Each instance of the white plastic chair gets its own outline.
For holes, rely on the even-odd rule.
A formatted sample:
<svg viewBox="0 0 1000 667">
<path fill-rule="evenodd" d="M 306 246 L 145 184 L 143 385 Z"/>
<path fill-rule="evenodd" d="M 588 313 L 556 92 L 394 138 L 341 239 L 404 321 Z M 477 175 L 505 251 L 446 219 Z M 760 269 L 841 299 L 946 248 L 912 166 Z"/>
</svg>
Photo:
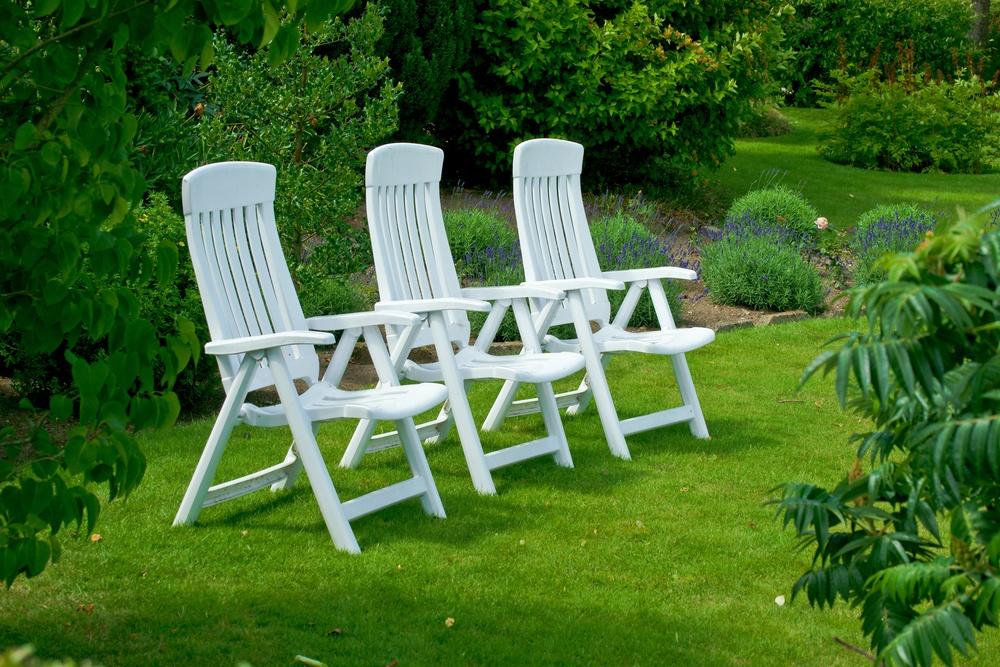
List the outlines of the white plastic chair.
<svg viewBox="0 0 1000 667">
<path fill-rule="evenodd" d="M 551 383 L 583 369 L 583 358 L 576 352 L 543 353 L 531 322 L 528 297 L 559 302 L 565 295 L 560 291 L 527 285 L 461 289 L 445 233 L 438 191 L 444 153 L 438 148 L 414 144 L 392 144 L 376 148 L 368 154 L 366 173 L 366 205 L 381 301 L 376 307 L 418 313 L 426 318 L 424 329 L 404 331 L 394 326 L 386 328 L 390 342 L 401 343 L 400 350 L 434 343 L 439 362 L 418 365 L 401 353 L 394 355 L 395 368 L 414 381 L 443 381 L 448 389 L 448 402 L 436 419 L 418 426 L 419 436 L 429 442 L 442 440 L 455 422 L 474 486 L 482 494 L 496 493 L 491 470 L 535 457 L 552 454 L 558 466 L 573 466 Z M 547 437 L 484 454 L 466 393 L 466 382 L 483 379 L 499 379 L 534 384 L 547 432 Z M 512 308 L 523 338 L 525 355 L 493 356 L 487 351 L 508 308 Z M 371 439 L 380 446 L 392 446 L 396 433 L 374 435 L 375 420 L 361 423 L 340 465 L 354 466 Z M 469 310 L 490 311 L 474 346 L 470 346 Z"/>
<path fill-rule="evenodd" d="M 676 328 L 661 281 L 665 279 L 696 280 L 695 271 L 673 267 L 612 271 L 601 271 L 586 218 L 580 186 L 584 148 L 580 144 L 556 139 L 533 139 L 522 143 L 515 149 L 513 162 L 514 202 L 526 278 L 536 284 L 566 291 L 566 303 L 551 302 L 535 309 L 536 327 L 547 351 L 581 351 L 586 359 L 587 375 L 577 390 L 556 396 L 560 407 L 568 407 L 567 414 L 580 414 L 594 397 L 611 453 L 621 458 L 631 459 L 624 436 L 687 421 L 694 436 L 708 439 L 709 434 L 684 354 L 714 341 L 715 333 L 709 328 Z M 628 351 L 669 356 L 684 405 L 620 421 L 604 373 L 611 354 Z M 498 428 L 506 415 L 537 411 L 535 399 L 514 400 L 517 382 L 507 381 L 487 417 L 485 428 Z M 661 330 L 637 333 L 625 330 L 644 289 L 648 289 Z M 574 323 L 577 339 L 563 340 L 545 335 L 551 325 Z M 625 284 L 630 285 L 623 302 L 612 321 L 606 289 L 623 289 Z M 591 321 L 598 323 L 597 332 L 592 332 Z"/>
<path fill-rule="evenodd" d="M 420 498 L 426 513 L 444 518 L 444 510 L 411 417 L 444 402 L 446 391 L 437 384 L 400 385 L 378 325 L 413 327 L 421 320 L 408 313 L 383 312 L 304 318 L 279 243 L 273 209 L 276 170 L 272 165 L 248 162 L 227 162 L 202 166 L 183 177 L 182 192 L 187 238 L 212 340 L 204 346 L 207 353 L 216 356 L 227 395 L 175 519 L 174 525 L 194 523 L 202 508 L 229 500 L 269 486 L 274 490 L 290 487 L 304 467 L 330 534 L 337 548 L 356 554 L 360 551 L 349 521 L 409 498 Z M 346 502 L 340 502 L 314 435 L 318 423 L 332 419 L 389 419 L 397 425 L 413 477 Z M 231 433 L 237 423 L 266 427 L 289 426 L 294 441 L 282 463 L 225 483 L 210 486 Z M 363 335 L 380 379 L 378 389 L 349 391 L 338 388 L 357 340 Z M 244 402 L 248 391 L 274 385 L 281 403 L 264 407 Z M 332 345 L 336 340 L 330 331 L 344 331 L 321 380 L 315 345 Z M 300 395 L 293 381 L 302 380 L 309 387 Z"/>
</svg>

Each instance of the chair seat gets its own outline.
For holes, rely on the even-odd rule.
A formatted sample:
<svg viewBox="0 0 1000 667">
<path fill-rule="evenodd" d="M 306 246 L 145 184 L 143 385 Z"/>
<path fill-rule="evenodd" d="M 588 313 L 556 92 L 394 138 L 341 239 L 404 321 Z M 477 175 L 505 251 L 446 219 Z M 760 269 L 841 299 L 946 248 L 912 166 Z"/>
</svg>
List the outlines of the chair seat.
<svg viewBox="0 0 1000 667">
<path fill-rule="evenodd" d="M 564 378 L 582 369 L 586 363 L 583 356 L 574 352 L 534 353 L 515 355 L 493 355 L 467 346 L 456 355 L 456 363 L 460 376 L 466 380 L 489 379 L 509 380 L 531 384 L 546 383 Z M 443 377 L 438 362 L 419 364 L 409 360 L 403 370 L 407 378 L 422 382 L 431 382 L 442 381 Z"/>
<path fill-rule="evenodd" d="M 628 352 L 636 352 L 669 355 L 681 354 L 697 349 L 714 341 L 715 333 L 712 329 L 701 327 L 680 328 L 666 331 L 656 331 L 634 332 L 607 326 L 594 335 L 594 339 L 599 351 L 603 353 Z M 579 343 L 574 339 L 557 339 L 548 335 L 545 342 L 545 349 L 555 351 L 571 351 L 579 349 Z"/>
<path fill-rule="evenodd" d="M 391 421 L 413 417 L 442 403 L 447 397 L 447 390 L 443 385 L 423 383 L 354 391 L 343 390 L 323 382 L 318 382 L 301 394 L 300 399 L 310 419 L 315 422 L 341 418 L 382 420 Z M 271 427 L 287 424 L 283 407 L 279 405 L 262 407 L 246 403 L 241 408 L 240 418 L 249 425 Z"/>
</svg>

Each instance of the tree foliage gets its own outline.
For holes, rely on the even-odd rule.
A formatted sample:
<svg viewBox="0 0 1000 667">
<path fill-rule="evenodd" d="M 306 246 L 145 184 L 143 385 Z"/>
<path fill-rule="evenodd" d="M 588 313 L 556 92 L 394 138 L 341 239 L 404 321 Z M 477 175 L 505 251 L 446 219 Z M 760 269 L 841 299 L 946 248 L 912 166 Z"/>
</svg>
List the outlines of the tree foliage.
<svg viewBox="0 0 1000 667">
<path fill-rule="evenodd" d="M 647 3 L 576 0 L 565 2 L 490 0 L 478 15 L 470 65 L 460 78 L 463 132 L 459 146 L 476 158 L 468 161 L 497 175 L 508 172 L 512 148 L 522 140 L 544 135 L 585 141 L 592 170 L 607 179 L 689 182 L 703 168 L 716 166 L 731 153 L 740 119 L 749 112 L 751 100 L 767 95 L 771 61 L 778 58 L 782 24 L 792 7 L 778 0 L 745 3 L 664 1 Z"/>
<path fill-rule="evenodd" d="M 954 651 L 966 656 L 975 649 L 975 632 L 1000 621 L 1000 324 L 1000 231 L 985 231 L 984 222 L 961 220 L 940 226 L 914 252 L 885 260 L 887 281 L 851 290 L 846 316 L 860 318 L 864 329 L 841 336 L 839 349 L 825 351 L 806 369 L 804 380 L 817 372 L 833 373 L 840 404 L 871 420 L 872 431 L 856 436 L 860 444 L 855 468 L 832 489 L 810 483 L 785 484 L 777 513 L 814 551 L 812 567 L 794 584 L 793 594 L 805 593 L 810 603 L 822 608 L 840 599 L 861 608 L 862 629 L 886 665 L 930 665 L 936 658 L 951 665 Z"/>
<path fill-rule="evenodd" d="M 199 125 L 208 160 L 251 160 L 279 164 L 276 205 L 280 221 L 279 231 L 294 281 L 307 293 L 332 274 L 350 273 L 370 267 L 370 243 L 347 223 L 363 199 L 363 169 L 365 153 L 397 130 L 399 85 L 388 80 L 388 61 L 376 53 L 376 46 L 383 33 L 381 10 L 372 3 L 358 16 L 348 20 L 338 18 L 310 29 L 296 29 L 294 36 L 301 47 L 280 66 L 273 66 L 268 52 L 247 53 L 228 43 L 222 33 L 217 41 L 216 72 L 211 81 L 207 98 L 214 112 Z"/>
<path fill-rule="evenodd" d="M 283 2 L 240 0 L 179 0 L 163 3 L 141 0 L 38 0 L 0 4 L 0 199 L 0 333 L 29 354 L 46 355 L 62 348 L 73 385 L 38 407 L 29 425 L 0 430 L 0 576 L 8 586 L 20 575 L 35 576 L 60 554 L 59 531 L 72 524 L 90 532 L 101 507 L 94 484 L 105 485 L 110 499 L 132 492 L 143 476 L 145 461 L 132 435 L 137 429 L 166 426 L 176 418 L 179 404 L 171 386 L 177 374 L 198 352 L 198 343 L 189 326 L 162 338 L 138 312 L 137 298 L 126 285 L 129 280 L 172 280 L 177 261 L 177 248 L 167 242 L 158 246 L 155 259 L 135 251 L 141 240 L 129 213 L 144 192 L 144 183 L 132 160 L 137 120 L 127 109 L 126 46 L 148 54 L 166 53 L 188 69 L 212 62 L 211 24 L 226 25 L 240 41 L 258 45 L 273 43 L 269 51 L 273 63 L 287 59 L 297 46 L 297 20 L 317 26 L 348 1 L 299 0 L 290 22 L 280 23 Z M 99 349 L 91 359 L 73 354 L 73 346 L 86 339 Z"/>
<path fill-rule="evenodd" d="M 469 56 L 474 22 L 474 0 L 383 0 L 379 3 L 386 8 L 385 33 L 380 42 L 380 51 L 388 56 L 395 77 L 403 86 L 399 107 L 399 135 L 404 140 L 426 143 L 442 136 L 438 124 L 449 111 L 448 104 L 454 102 L 456 94 L 455 86 L 459 73 L 464 70 Z"/>
</svg>

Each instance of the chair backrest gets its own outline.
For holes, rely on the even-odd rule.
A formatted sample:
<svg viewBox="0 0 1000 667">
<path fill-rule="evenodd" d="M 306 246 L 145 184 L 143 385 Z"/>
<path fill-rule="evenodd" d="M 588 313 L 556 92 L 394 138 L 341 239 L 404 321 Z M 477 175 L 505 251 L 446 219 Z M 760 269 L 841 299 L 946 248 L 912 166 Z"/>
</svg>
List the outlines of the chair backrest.
<svg viewBox="0 0 1000 667">
<path fill-rule="evenodd" d="M 273 165 L 251 162 L 223 162 L 200 167 L 183 176 L 182 197 L 188 243 L 212 341 L 307 328 L 281 248 L 275 222 L 273 203 L 275 195 L 276 171 Z M 283 348 L 292 376 L 314 382 L 318 379 L 319 361 L 313 346 L 292 346 Z M 224 386 L 227 391 L 244 355 L 217 356 Z M 251 382 L 251 390 L 274 384 L 265 362 L 261 362 Z"/>
<path fill-rule="evenodd" d="M 439 190 L 444 154 L 439 148 L 416 144 L 396 143 L 377 147 L 368 154 L 366 168 L 366 209 L 381 300 L 427 299 L 460 296 L 460 286 L 444 227 Z M 446 311 L 446 319 L 449 338 L 460 346 L 468 346 L 470 332 L 469 320 L 464 312 Z M 425 325 L 413 345 L 417 346 L 432 344 L 429 328 Z M 387 337 L 394 339 L 398 332 L 390 326 Z"/>
<path fill-rule="evenodd" d="M 526 277 L 528 281 L 601 276 L 601 272 L 585 213 L 580 185 L 584 148 L 578 143 L 554 139 L 535 139 L 521 143 L 515 148 L 513 160 L 513 182 L 515 210 Z M 584 290 L 587 317 L 603 324 L 610 320 L 610 305 L 605 292 L 601 290 Z M 572 321 L 564 306 L 553 321 L 553 325 Z"/>
</svg>

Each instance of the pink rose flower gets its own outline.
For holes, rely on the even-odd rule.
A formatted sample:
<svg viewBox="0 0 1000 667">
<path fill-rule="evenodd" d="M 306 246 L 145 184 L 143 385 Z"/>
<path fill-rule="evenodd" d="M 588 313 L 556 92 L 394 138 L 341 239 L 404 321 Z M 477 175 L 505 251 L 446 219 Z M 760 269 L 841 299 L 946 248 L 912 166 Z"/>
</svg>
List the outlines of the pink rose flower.
<svg viewBox="0 0 1000 667">
<path fill-rule="evenodd" d="M 817 229 L 822 230 L 826 230 L 829 224 L 827 218 L 823 217 L 818 217 L 814 223 Z"/>
</svg>

